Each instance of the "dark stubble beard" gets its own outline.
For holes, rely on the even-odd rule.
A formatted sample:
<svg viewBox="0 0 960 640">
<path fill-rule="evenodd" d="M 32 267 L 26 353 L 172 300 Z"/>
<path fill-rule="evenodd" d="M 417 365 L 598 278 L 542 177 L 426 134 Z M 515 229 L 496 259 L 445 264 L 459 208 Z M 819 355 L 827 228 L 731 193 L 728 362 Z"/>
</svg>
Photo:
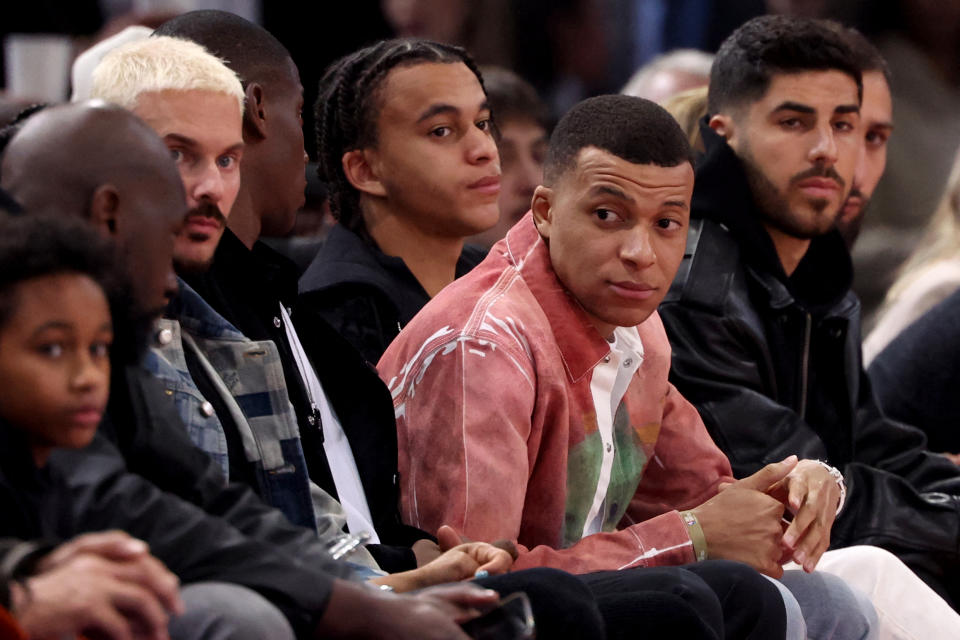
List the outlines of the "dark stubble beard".
<svg viewBox="0 0 960 640">
<path fill-rule="evenodd" d="M 796 238 L 811 239 L 824 234 L 832 229 L 846 196 L 842 199 L 833 215 L 826 216 L 822 215 L 830 203 L 825 199 L 816 199 L 809 202 L 817 215 L 812 223 L 808 223 L 790 209 L 789 203 L 783 193 L 773 184 L 755 161 L 747 146 L 741 151 L 740 156 L 755 203 L 765 223 L 783 233 Z M 827 177 L 837 181 L 842 192 L 845 182 L 833 167 L 823 167 L 818 165 L 791 177 L 789 184 L 792 185 L 812 177 Z"/>
</svg>

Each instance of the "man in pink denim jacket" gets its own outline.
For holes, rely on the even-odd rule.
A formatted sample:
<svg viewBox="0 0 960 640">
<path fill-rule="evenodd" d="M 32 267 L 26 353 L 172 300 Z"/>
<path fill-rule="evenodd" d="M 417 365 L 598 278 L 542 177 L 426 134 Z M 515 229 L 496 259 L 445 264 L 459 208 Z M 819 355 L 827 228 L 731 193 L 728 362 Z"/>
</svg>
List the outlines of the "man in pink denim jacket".
<svg viewBox="0 0 960 640">
<path fill-rule="evenodd" d="M 639 566 L 678 565 L 709 557 L 738 560 L 776 578 L 782 574 L 781 562 L 792 556 L 810 572 L 829 543 L 829 530 L 840 499 L 840 486 L 819 463 L 788 457 L 737 483 L 723 454 L 710 439 L 696 411 L 667 380 L 671 351 L 656 309 L 683 258 L 693 180 L 689 150 L 676 123 L 652 102 L 606 95 L 583 102 L 564 117 L 553 136 L 545 170 L 545 185 L 537 189 L 530 212 L 476 269 L 438 294 L 392 343 L 377 367 L 392 392 L 398 425 L 403 516 L 407 522 L 431 531 L 446 523 L 470 539 L 515 539 L 521 547 L 516 567 L 551 566 L 578 573 Z M 785 532 L 780 521 L 786 506 L 795 515 Z"/>
</svg>

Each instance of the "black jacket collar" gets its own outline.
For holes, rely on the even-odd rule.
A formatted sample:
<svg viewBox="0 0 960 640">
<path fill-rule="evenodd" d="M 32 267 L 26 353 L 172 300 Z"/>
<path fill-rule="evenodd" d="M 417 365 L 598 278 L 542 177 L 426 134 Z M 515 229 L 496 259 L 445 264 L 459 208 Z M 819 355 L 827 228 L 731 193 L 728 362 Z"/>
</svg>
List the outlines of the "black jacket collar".
<svg viewBox="0 0 960 640">
<path fill-rule="evenodd" d="M 406 265 L 402 258 L 386 255 L 370 241 L 366 241 L 357 234 L 337 223 L 331 229 L 321 250 L 300 279 L 299 288 L 301 294 L 321 291 L 342 285 L 353 284 L 367 285 L 381 292 L 396 308 L 401 321 L 405 324 L 430 300 L 429 296 L 420 283 Z M 484 258 L 486 252 L 475 247 L 465 246 L 458 261 L 455 274 L 457 278 L 468 272 Z"/>
<path fill-rule="evenodd" d="M 806 254 L 792 275 L 788 277 L 784 271 L 771 239 L 760 221 L 761 215 L 755 203 L 742 162 L 730 146 L 703 121 L 700 128 L 707 151 L 696 169 L 696 180 L 692 203 L 692 217 L 711 220 L 725 227 L 736 240 L 748 267 L 762 276 L 772 277 L 784 285 L 797 300 L 811 309 L 832 307 L 848 293 L 852 284 L 853 272 L 851 259 L 842 238 L 836 230 L 813 239 Z"/>
</svg>

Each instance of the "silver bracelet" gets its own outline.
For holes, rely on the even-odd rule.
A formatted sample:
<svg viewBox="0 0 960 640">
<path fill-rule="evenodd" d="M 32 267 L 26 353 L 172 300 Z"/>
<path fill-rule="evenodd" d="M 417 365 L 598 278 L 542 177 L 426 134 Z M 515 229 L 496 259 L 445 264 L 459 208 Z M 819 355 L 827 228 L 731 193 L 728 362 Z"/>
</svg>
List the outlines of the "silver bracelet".
<svg viewBox="0 0 960 640">
<path fill-rule="evenodd" d="M 843 475 L 840 470 L 824 461 L 820 460 L 813 460 L 817 463 L 824 467 L 835 481 L 840 491 L 839 503 L 835 512 L 839 514 L 844 505 L 846 497 L 846 488 Z"/>
</svg>

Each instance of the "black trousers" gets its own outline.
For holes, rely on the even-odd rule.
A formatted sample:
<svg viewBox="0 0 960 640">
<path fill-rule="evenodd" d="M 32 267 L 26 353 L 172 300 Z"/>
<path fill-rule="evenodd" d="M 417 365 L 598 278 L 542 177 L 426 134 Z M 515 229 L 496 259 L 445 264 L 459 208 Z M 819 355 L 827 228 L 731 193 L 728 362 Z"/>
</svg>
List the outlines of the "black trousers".
<svg viewBox="0 0 960 640">
<path fill-rule="evenodd" d="M 679 567 L 644 568 L 593 573 L 574 577 L 554 569 L 532 569 L 479 580 L 480 584 L 504 594 L 519 590 L 525 591 L 530 598 L 537 627 L 537 638 L 608 638 L 612 640 L 642 637 L 646 640 L 733 639 L 767 640 L 784 638 L 786 617 L 782 596 L 774 585 L 754 570 L 740 563 L 716 560 Z"/>
<path fill-rule="evenodd" d="M 786 629 L 786 612 L 780 592 L 770 581 L 746 565 L 729 561 L 716 560 L 676 567 L 642 568 L 591 574 L 580 576 L 592 591 L 607 625 L 607 637 L 613 640 L 621 638 L 636 638 L 638 630 L 642 630 L 644 640 L 659 638 L 673 640 L 692 638 L 716 640 L 750 639 L 765 640 L 784 638 Z"/>
</svg>

